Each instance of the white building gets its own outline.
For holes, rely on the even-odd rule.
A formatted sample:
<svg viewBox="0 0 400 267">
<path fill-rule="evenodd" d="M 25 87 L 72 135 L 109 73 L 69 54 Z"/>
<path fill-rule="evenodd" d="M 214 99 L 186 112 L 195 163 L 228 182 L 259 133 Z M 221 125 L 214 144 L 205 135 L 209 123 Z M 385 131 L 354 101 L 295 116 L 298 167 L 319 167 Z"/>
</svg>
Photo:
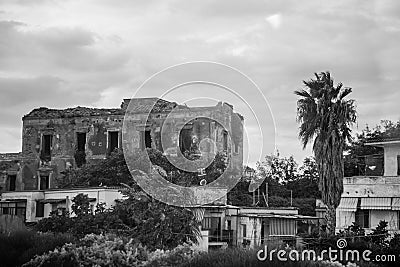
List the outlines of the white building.
<svg viewBox="0 0 400 267">
<path fill-rule="evenodd" d="M 41 219 L 49 216 L 50 212 L 55 210 L 62 209 L 71 212 L 72 200 L 74 197 L 81 193 L 87 195 L 90 201 L 92 210 L 94 210 L 97 204 L 105 203 L 107 208 L 116 204 L 116 199 L 122 199 L 123 195 L 119 192 L 119 188 L 95 187 L 97 188 L 84 188 L 62 189 L 34 190 L 36 191 L 9 191 L 1 193 L 0 210 L 0 215 L 5 214 L 20 216 L 25 222 L 36 222 Z"/>
<path fill-rule="evenodd" d="M 254 247 L 264 244 L 278 244 L 283 242 L 287 243 L 296 242 L 298 235 L 298 228 L 297 226 L 299 221 L 307 221 L 310 223 L 317 223 L 318 217 L 305 216 L 299 215 L 297 208 L 289 207 L 240 207 L 221 204 L 219 205 L 211 205 L 203 206 L 201 228 L 203 236 L 200 242 L 200 247 L 217 248 L 231 246 Z"/>
<path fill-rule="evenodd" d="M 382 147 L 384 150 L 384 176 L 364 176 L 348 177 L 344 178 L 344 190 L 340 204 L 337 209 L 336 214 L 336 221 L 337 231 L 342 230 L 350 225 L 354 222 L 364 228 L 367 233 L 376 227 L 381 220 L 388 222 L 388 230 L 391 232 L 400 232 L 400 138 L 382 141 L 365 144 L 368 145 Z"/>
</svg>

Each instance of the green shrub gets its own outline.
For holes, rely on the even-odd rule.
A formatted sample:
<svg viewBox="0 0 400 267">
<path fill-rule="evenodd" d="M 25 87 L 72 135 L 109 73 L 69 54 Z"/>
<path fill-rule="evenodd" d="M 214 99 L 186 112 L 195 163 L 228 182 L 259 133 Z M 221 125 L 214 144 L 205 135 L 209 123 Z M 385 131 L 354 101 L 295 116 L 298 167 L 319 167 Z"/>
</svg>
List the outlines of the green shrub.
<svg viewBox="0 0 400 267">
<path fill-rule="evenodd" d="M 40 255 L 47 252 L 54 250 L 55 248 L 59 248 L 68 243 L 72 243 L 77 240 L 72 236 L 73 235 L 60 233 L 56 234 L 50 233 L 41 233 L 34 236 L 34 240 L 31 247 L 22 253 L 20 257 L 20 263 L 26 263 L 37 255 Z"/>
<path fill-rule="evenodd" d="M 39 255 L 54 249 L 74 240 L 71 236 L 63 234 L 43 234 L 25 230 L 27 231 L 22 231 L 14 232 L 8 235 L 2 234 L 0 236 L 0 252 L 1 266 L 19 266 L 24 263 L 28 261 L 36 255 Z"/>
<path fill-rule="evenodd" d="M 85 237 L 75 244 L 66 244 L 61 248 L 37 257 L 22 266 L 27 267 L 64 266 L 144 266 L 148 258 L 146 249 L 139 244 L 133 242 L 133 239 L 129 239 L 115 236 L 116 235 L 98 235 L 90 234 Z"/>
<path fill-rule="evenodd" d="M 25 230 L 23 231 L 12 232 L 10 235 L 4 234 L 0 234 L 0 257 L 2 266 L 17 266 L 19 262 L 19 258 L 22 253 L 31 247 L 32 247 L 33 241 L 34 232 Z"/>
<path fill-rule="evenodd" d="M 172 250 L 157 250 L 149 254 L 148 263 L 145 265 L 149 267 L 174 266 L 180 266 L 190 261 L 194 257 L 200 253 L 197 249 L 190 244 L 184 244 L 178 246 Z"/>
</svg>

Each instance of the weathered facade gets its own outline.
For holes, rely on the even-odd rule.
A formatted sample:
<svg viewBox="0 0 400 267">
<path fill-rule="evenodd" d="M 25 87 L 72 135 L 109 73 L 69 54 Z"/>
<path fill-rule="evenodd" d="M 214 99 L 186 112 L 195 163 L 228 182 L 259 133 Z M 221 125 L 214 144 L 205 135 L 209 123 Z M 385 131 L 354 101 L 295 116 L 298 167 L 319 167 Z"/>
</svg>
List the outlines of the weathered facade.
<svg viewBox="0 0 400 267">
<path fill-rule="evenodd" d="M 231 159 L 233 168 L 242 169 L 243 151 L 243 118 L 233 111 L 233 106 L 221 102 L 214 106 L 208 107 L 191 107 L 155 98 L 124 99 L 120 108 L 106 109 L 79 107 L 60 110 L 41 107 L 33 110 L 23 117 L 22 142 L 22 153 L 3 155 L 0 159 L 0 180 L 1 192 L 13 192 L 14 199 L 18 199 L 16 192 L 22 192 L 18 203 L 25 203 L 25 213 L 32 208 L 27 206 L 27 192 L 34 192 L 58 189 L 57 179 L 62 179 L 62 172 L 67 169 L 80 167 L 85 162 L 103 159 L 115 149 L 122 147 L 123 125 L 126 112 L 129 105 L 129 123 L 133 123 L 136 129 L 132 140 L 127 140 L 134 149 L 154 148 L 162 151 L 166 154 L 175 155 L 179 149 L 182 154 L 189 152 L 212 156 L 219 152 L 225 153 Z M 168 132 L 169 139 L 161 141 L 162 131 Z M 214 145 L 201 140 L 211 140 Z M 170 114 L 169 123 L 164 124 Z M 3 205 L 9 206 L 11 199 Z M 219 122 L 223 122 L 227 129 L 222 126 Z M 5 201 L 2 195 L 1 202 Z"/>
</svg>

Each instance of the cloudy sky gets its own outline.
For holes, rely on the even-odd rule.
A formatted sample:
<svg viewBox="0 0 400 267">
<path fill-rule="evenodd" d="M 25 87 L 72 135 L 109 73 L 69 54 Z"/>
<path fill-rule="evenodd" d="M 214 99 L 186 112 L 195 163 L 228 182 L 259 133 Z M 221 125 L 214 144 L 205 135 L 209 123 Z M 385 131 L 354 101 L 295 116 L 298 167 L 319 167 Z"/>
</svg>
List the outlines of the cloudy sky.
<svg viewBox="0 0 400 267">
<path fill-rule="evenodd" d="M 236 91 L 247 100 L 260 120 L 264 134 L 262 138 L 255 130 L 256 125 L 250 118 L 246 121 L 251 144 L 249 148 L 252 162 L 259 156 L 253 150 L 263 144 L 266 148 L 262 153 L 269 153 L 273 142 L 283 156 L 293 155 L 300 161 L 312 152 L 302 149 L 297 137 L 296 99 L 292 91 L 301 88 L 303 80 L 313 77 L 313 73 L 330 70 L 336 81 L 340 81 L 354 90 L 352 97 L 357 100 L 359 119 L 355 130 L 362 130 L 366 124 L 375 125 L 382 119 L 400 120 L 400 91 L 398 87 L 400 76 L 400 2 L 395 0 L 357 1 L 262 1 L 258 0 L 236 1 L 187 0 L 175 1 L 88 0 L 84 1 L 60 0 L 13 1 L 0 0 L 0 152 L 16 152 L 21 150 L 21 117 L 35 107 L 45 106 L 55 108 L 62 108 L 74 106 L 118 107 L 122 99 L 131 97 L 139 86 L 153 74 L 175 64 L 193 61 L 213 61 L 232 66 L 249 76 L 259 87 L 267 102 L 244 85 Z M 186 94 L 165 97 L 170 100 L 179 100 L 182 95 L 196 96 L 195 91 L 207 92 L 194 86 L 186 88 Z M 160 96 L 165 88 L 148 87 L 141 96 Z M 221 94 L 211 93 L 213 99 L 226 100 Z M 236 108 L 241 106 L 240 101 L 231 100 Z M 271 129 L 275 129 L 276 140 Z"/>
</svg>

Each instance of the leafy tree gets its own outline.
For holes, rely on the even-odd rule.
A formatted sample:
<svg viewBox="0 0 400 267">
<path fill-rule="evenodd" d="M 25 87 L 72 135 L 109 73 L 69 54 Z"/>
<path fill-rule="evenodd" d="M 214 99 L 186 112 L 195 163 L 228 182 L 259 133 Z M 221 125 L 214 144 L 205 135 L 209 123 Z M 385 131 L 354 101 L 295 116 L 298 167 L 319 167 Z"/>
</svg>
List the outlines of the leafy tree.
<svg viewBox="0 0 400 267">
<path fill-rule="evenodd" d="M 91 161 L 80 168 L 65 171 L 61 178 L 57 179 L 57 185 L 62 188 L 66 188 L 80 186 L 115 186 L 124 183 L 134 187 L 135 183 L 126 164 L 124 156 L 121 150 L 115 150 L 104 160 L 97 160 Z"/>
<path fill-rule="evenodd" d="M 196 243 L 199 232 L 198 226 L 191 211 L 187 209 L 171 206 L 160 202 L 153 199 L 145 193 L 130 188 L 122 190 L 126 197 L 118 202 L 112 209 L 106 209 L 103 204 L 98 205 L 94 213 L 88 205 L 89 201 L 87 195 L 79 194 L 73 200 L 72 210 L 76 216 L 70 217 L 68 213 L 60 213 L 56 212 L 52 213 L 50 217 L 40 220 L 36 226 L 37 230 L 42 232 L 65 233 L 70 233 L 79 238 L 83 237 L 88 234 L 115 233 L 119 235 L 132 237 L 151 249 L 171 249 L 189 240 Z"/>
<path fill-rule="evenodd" d="M 297 119 L 300 124 L 299 136 L 302 142 L 304 148 L 313 141 L 313 150 L 319 172 L 319 188 L 322 194 L 322 199 L 328 208 L 326 213 L 327 225 L 327 229 L 330 234 L 334 234 L 335 230 L 336 216 L 335 212 L 336 208 L 339 204 L 343 188 L 344 167 L 343 156 L 343 152 L 347 141 L 351 139 L 351 131 L 350 126 L 356 122 L 356 113 L 354 100 L 347 100 L 346 97 L 352 92 L 352 88 L 344 88 L 341 82 L 335 88 L 333 80 L 329 72 L 323 72 L 320 74 L 315 74 L 316 78 L 308 81 L 303 81 L 305 88 L 294 93 L 301 98 L 297 100 Z"/>
<path fill-rule="evenodd" d="M 228 194 L 227 197 L 227 203 L 231 205 L 242 206 L 251 206 L 253 202 L 253 200 L 252 196 L 249 192 L 248 190 L 250 183 L 250 181 L 242 178 Z"/>
<path fill-rule="evenodd" d="M 284 157 L 280 157 L 279 153 L 276 155 L 267 155 L 264 162 L 258 163 L 257 168 L 258 174 L 264 177 L 268 176 L 272 179 L 281 184 L 286 184 L 292 181 L 296 180 L 297 174 L 297 170 L 298 166 L 292 155 L 288 158 Z"/>
<path fill-rule="evenodd" d="M 65 212 L 52 211 L 49 217 L 41 219 L 37 224 L 35 227 L 39 232 L 46 232 L 61 233 L 65 233 L 69 231 L 71 227 L 72 222 L 69 217 L 69 213 Z"/>
<path fill-rule="evenodd" d="M 191 210 L 179 207 L 171 206 L 156 200 L 144 193 L 130 189 L 126 189 L 122 191 L 127 198 L 117 204 L 114 208 L 114 212 L 130 230 L 127 233 L 139 240 L 143 244 L 152 249 L 158 248 L 161 249 L 171 249 L 190 240 L 192 242 L 197 243 L 197 238 L 200 234 L 198 226 Z"/>
<path fill-rule="evenodd" d="M 57 180 L 58 186 L 62 188 L 81 186 L 119 186 L 122 184 L 126 184 L 132 187 L 136 190 L 140 190 L 133 178 L 126 163 L 122 150 L 115 149 L 105 160 L 92 161 L 80 167 L 82 168 L 65 171 L 63 176 Z M 134 160 L 139 164 L 136 164 L 138 169 L 146 172 L 150 167 L 144 157 L 149 157 L 150 161 L 156 166 L 161 176 L 172 183 L 183 186 L 188 186 L 199 185 L 200 180 L 204 179 L 209 183 L 218 178 L 224 171 L 226 167 L 226 156 L 221 153 L 217 153 L 214 160 L 205 170 L 205 175 L 200 175 L 196 172 L 188 172 L 180 169 L 173 165 L 161 151 L 149 147 L 145 152 L 138 152 L 129 159 Z M 194 159 L 194 156 L 187 155 L 192 159 Z"/>
<path fill-rule="evenodd" d="M 72 204 L 71 208 L 74 214 L 75 214 L 78 216 L 90 214 L 92 213 L 92 211 L 90 207 L 90 202 L 89 198 L 87 194 L 80 193 L 72 199 L 73 204 Z"/>
<path fill-rule="evenodd" d="M 315 161 L 313 157 L 309 158 L 305 158 L 302 164 L 299 168 L 296 177 L 296 179 L 286 184 L 287 189 L 293 191 L 293 198 L 306 198 L 304 199 L 310 198 L 314 199 L 321 198 L 320 192 L 318 188 L 318 169 Z M 315 207 L 315 202 L 314 205 Z"/>
<path fill-rule="evenodd" d="M 266 191 L 266 183 L 268 183 L 268 205 L 272 207 L 287 207 L 291 206 L 290 196 L 292 190 L 292 206 L 299 208 L 300 214 L 309 215 L 315 215 L 315 199 L 320 197 L 320 193 L 318 189 L 318 172 L 314 158 L 306 158 L 299 167 L 293 157 L 283 158 L 278 155 L 266 156 L 266 160 L 257 164 L 257 179 L 262 179 L 264 180 L 259 189 L 261 195 L 260 201 L 256 206 L 267 206 L 263 198 L 267 196 Z M 244 176 L 239 183 L 228 193 L 228 203 L 239 206 L 253 206 L 253 194 L 249 192 L 249 186 L 251 183 L 251 179 L 247 179 Z"/>
</svg>

